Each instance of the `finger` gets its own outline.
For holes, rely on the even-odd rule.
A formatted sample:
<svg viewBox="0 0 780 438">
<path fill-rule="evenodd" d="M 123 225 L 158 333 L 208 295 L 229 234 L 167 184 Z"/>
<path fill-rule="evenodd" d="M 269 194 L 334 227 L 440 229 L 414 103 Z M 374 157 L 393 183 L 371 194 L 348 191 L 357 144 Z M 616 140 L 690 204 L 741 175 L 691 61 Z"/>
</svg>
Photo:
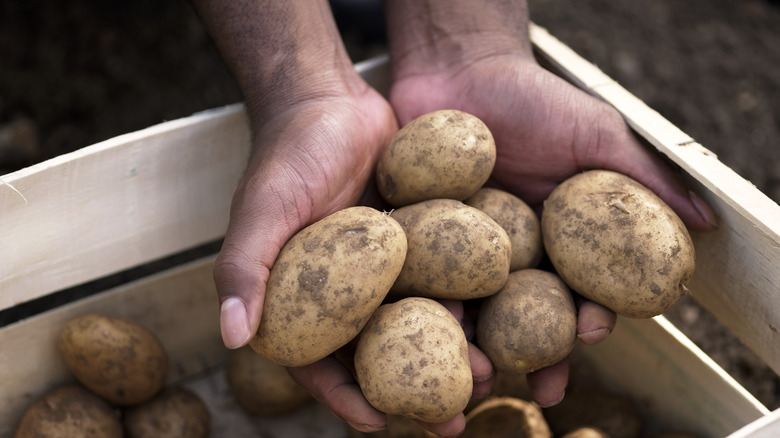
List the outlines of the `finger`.
<svg viewBox="0 0 780 438">
<path fill-rule="evenodd" d="M 551 407 L 561 402 L 565 394 L 565 390 L 568 380 L 569 369 L 568 358 L 553 365 L 528 374 L 527 379 L 528 387 L 532 397 L 542 408 Z"/>
<path fill-rule="evenodd" d="M 438 300 L 440 304 L 446 308 L 455 318 L 459 324 L 462 323 L 464 312 L 463 302 L 461 300 L 445 299 L 441 299 L 443 300 Z"/>
<path fill-rule="evenodd" d="M 385 429 L 387 424 L 386 416 L 371 406 L 365 398 L 351 373 L 337 360 L 330 356 L 313 364 L 301 367 L 288 368 L 288 373 L 317 400 L 328 408 L 337 416 L 359 431 L 370 433 Z"/>
<path fill-rule="evenodd" d="M 465 429 L 466 423 L 464 414 L 460 413 L 453 418 L 443 423 L 429 423 L 418 421 L 421 426 L 429 432 L 440 437 L 455 437 L 460 435 Z"/>
<path fill-rule="evenodd" d="M 599 343 L 607 338 L 614 328 L 617 321 L 617 317 L 615 313 L 607 308 L 589 300 L 583 300 L 579 305 L 578 310 L 577 337 L 584 343 L 590 345 Z"/>
<path fill-rule="evenodd" d="M 472 398 L 483 398 L 490 395 L 495 377 L 494 369 L 490 360 L 480 349 L 473 344 L 469 342 L 468 347 L 469 360 L 472 372 L 473 384 Z"/>
</svg>

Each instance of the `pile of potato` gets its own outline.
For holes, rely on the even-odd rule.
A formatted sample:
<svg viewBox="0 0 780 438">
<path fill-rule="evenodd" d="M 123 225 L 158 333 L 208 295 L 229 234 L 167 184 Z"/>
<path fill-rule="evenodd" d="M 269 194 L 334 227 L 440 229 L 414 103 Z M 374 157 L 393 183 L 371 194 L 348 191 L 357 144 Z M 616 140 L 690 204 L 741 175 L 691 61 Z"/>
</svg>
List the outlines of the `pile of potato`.
<svg viewBox="0 0 780 438">
<path fill-rule="evenodd" d="M 153 333 L 132 321 L 122 318 L 96 314 L 85 314 L 69 321 L 60 332 L 57 347 L 75 381 L 52 390 L 30 406 L 23 416 L 14 436 L 18 438 L 65 437 L 194 438 L 209 436 L 210 414 L 201 398 L 180 386 L 167 386 L 168 356 L 163 346 Z"/>
<path fill-rule="evenodd" d="M 511 193 L 485 186 L 496 161 L 496 147 L 489 129 L 477 118 L 461 111 L 447 110 L 425 114 L 399 130 L 378 161 L 376 176 L 379 193 L 394 209 L 387 213 L 368 207 L 351 207 L 326 217 L 295 234 L 282 249 L 270 274 L 260 328 L 249 345 L 260 355 L 282 366 L 310 365 L 355 340 L 355 376 L 368 402 L 386 414 L 432 423 L 445 421 L 467 408 L 473 386 L 464 329 L 439 300 L 466 300 L 480 303 L 475 341 L 500 372 L 521 376 L 560 361 L 570 353 L 576 342 L 577 311 L 572 291 L 627 317 L 646 318 L 666 312 L 685 292 L 694 267 L 694 247 L 683 223 L 663 201 L 636 181 L 611 171 L 587 171 L 566 180 L 547 199 L 540 219 L 528 205 Z M 552 268 L 538 267 L 546 254 Z"/>
</svg>

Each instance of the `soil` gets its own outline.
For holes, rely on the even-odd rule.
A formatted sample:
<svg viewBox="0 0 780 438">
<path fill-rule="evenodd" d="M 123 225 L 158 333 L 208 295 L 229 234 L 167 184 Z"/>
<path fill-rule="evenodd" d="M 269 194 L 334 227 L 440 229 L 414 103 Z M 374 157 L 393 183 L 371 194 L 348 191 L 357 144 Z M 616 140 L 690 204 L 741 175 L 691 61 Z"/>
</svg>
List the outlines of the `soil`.
<svg viewBox="0 0 780 438">
<path fill-rule="evenodd" d="M 134 130 L 242 100 L 239 91 L 188 1 L 118 1 L 76 0 L 62 2 L 7 0 L 0 5 L 0 175 L 8 172 Z M 583 0 L 575 3 L 550 0 L 529 0 L 532 18 L 698 141 L 775 201 L 780 201 L 780 147 L 776 144 L 780 127 L 780 75 L 780 7 L 768 0 L 702 0 L 637 2 L 626 0 Z M 690 298 L 680 303 L 668 316 L 698 345 L 770 409 L 780 407 L 780 383 L 776 375 Z M 354 62 L 383 51 L 382 34 L 364 18 L 355 25 L 351 15 L 339 9 L 340 22 Z M 15 132 L 15 148 L 6 147 L 9 132 Z"/>
</svg>

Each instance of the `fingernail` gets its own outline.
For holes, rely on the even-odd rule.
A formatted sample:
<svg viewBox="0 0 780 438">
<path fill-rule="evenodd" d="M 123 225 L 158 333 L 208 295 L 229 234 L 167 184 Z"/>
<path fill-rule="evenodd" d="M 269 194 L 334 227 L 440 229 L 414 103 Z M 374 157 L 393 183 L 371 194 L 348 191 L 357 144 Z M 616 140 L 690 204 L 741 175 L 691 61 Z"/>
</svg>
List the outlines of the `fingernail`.
<svg viewBox="0 0 780 438">
<path fill-rule="evenodd" d="M 248 342 L 251 337 L 246 310 L 245 306 L 241 300 L 235 297 L 231 297 L 224 300 L 221 305 L 220 314 L 220 322 L 223 342 L 227 348 L 234 349 L 242 347 Z"/>
<path fill-rule="evenodd" d="M 548 408 L 556 405 L 560 403 L 563 399 L 565 395 L 565 390 L 561 392 L 560 397 L 550 402 L 541 402 L 537 400 L 537 402 L 541 408 Z"/>
<path fill-rule="evenodd" d="M 385 426 L 381 426 L 365 424 L 356 424 L 351 422 L 347 422 L 352 428 L 361 432 L 370 433 L 385 430 L 386 428 Z"/>
<path fill-rule="evenodd" d="M 578 332 L 577 336 L 584 344 L 590 345 L 598 343 L 602 341 L 608 337 L 611 332 L 610 328 L 600 328 L 595 330 L 579 333 Z"/>
<path fill-rule="evenodd" d="M 717 228 L 717 219 L 714 214 L 706 203 L 697 194 L 692 191 L 689 191 L 689 198 L 702 219 L 713 228 Z"/>
</svg>

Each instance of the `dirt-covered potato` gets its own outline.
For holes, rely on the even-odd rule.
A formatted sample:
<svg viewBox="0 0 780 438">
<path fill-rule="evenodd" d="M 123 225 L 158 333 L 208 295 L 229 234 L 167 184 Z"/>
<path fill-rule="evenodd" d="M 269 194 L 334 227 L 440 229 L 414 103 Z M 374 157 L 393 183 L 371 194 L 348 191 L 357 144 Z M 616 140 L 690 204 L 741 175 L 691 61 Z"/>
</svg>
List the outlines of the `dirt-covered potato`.
<svg viewBox="0 0 780 438">
<path fill-rule="evenodd" d="M 434 199 L 393 210 L 391 216 L 401 224 L 407 236 L 408 246 L 406 261 L 392 289 L 393 293 L 405 296 L 421 296 L 433 298 L 468 299 L 488 296 L 497 292 L 504 284 L 508 275 L 511 253 L 511 243 L 505 230 L 485 213 L 460 201 L 448 199 Z"/>
<path fill-rule="evenodd" d="M 579 428 L 586 427 L 597 428 L 612 438 L 637 438 L 641 436 L 644 424 L 637 405 L 633 400 L 625 396 L 598 390 L 581 390 L 567 392 L 563 400 L 557 405 L 543 409 L 544 415 L 555 436 L 562 436 Z"/>
<path fill-rule="evenodd" d="M 357 381 L 366 399 L 378 410 L 388 414 L 400 415 L 430 423 L 440 423 L 450 419 L 465 409 L 471 396 L 473 384 L 465 333 L 456 319 L 443 305 L 431 299 L 419 297 L 409 297 L 393 303 L 384 304 L 378 308 L 361 333 L 357 343 L 354 361 Z"/>
<path fill-rule="evenodd" d="M 61 331 L 58 341 L 58 348 L 71 373 L 88 389 L 113 404 L 120 406 L 134 405 L 147 401 L 160 391 L 165 384 L 168 370 L 168 356 L 163 346 L 153 333 L 135 322 L 122 318 L 97 314 L 85 314 L 69 321 Z"/>
<path fill-rule="evenodd" d="M 466 415 L 466 428 L 461 438 L 480 438 L 484 437 L 501 438 L 551 438 L 552 434 L 539 406 L 534 403 L 511 397 L 492 397 L 485 400 Z"/>
<path fill-rule="evenodd" d="M 13 438 L 81 437 L 90 438 L 119 438 L 123 436 L 122 427 L 117 414 L 105 401 L 77 384 L 69 384 L 52 390 L 30 406 L 25 412 Z"/>
<path fill-rule="evenodd" d="M 293 379 L 284 367 L 260 356 L 248 347 L 231 351 L 225 367 L 226 379 L 233 395 L 238 405 L 251 414 L 261 416 L 271 416 L 291 412 L 311 400 L 310 394 Z"/>
<path fill-rule="evenodd" d="M 324 358 L 346 344 L 358 334 L 376 308 L 381 304 L 402 268 L 407 250 L 406 237 L 400 225 L 386 214 L 369 207 L 352 207 L 334 213 L 299 231 L 285 244 L 270 271 L 260 326 L 250 345 L 258 354 L 283 366 L 303 366 Z"/>
<path fill-rule="evenodd" d="M 382 197 L 390 204 L 397 207 L 435 198 L 445 198 L 463 200 L 475 193 L 486 181 L 492 172 L 496 158 L 496 147 L 492 134 L 484 123 L 473 115 L 457 110 L 441 110 L 422 115 L 409 123 L 398 131 L 379 159 L 376 172 L 378 189 Z"/>
<path fill-rule="evenodd" d="M 127 438 L 204 438 L 209 435 L 211 418 L 209 410 L 200 398 L 192 392 L 182 387 L 173 386 L 166 388 L 151 400 L 143 404 L 126 409 L 123 420 Z"/>
<path fill-rule="evenodd" d="M 569 354 L 576 344 L 577 312 L 572 296 L 568 288 L 558 276 L 550 272 L 534 269 L 526 269 L 510 273 L 506 284 L 498 293 L 485 299 L 480 308 L 476 329 L 477 341 L 480 348 L 490 359 L 496 370 L 524 374 L 552 365 L 562 360 Z"/>
<path fill-rule="evenodd" d="M 484 212 L 504 228 L 510 238 L 512 250 L 510 266 L 510 271 L 537 267 L 541 261 L 544 251 L 542 240 L 540 221 L 533 209 L 518 197 L 508 192 L 498 189 L 484 187 L 463 202 Z"/>
<path fill-rule="evenodd" d="M 627 176 L 611 171 L 595 170 L 582 173 L 568 179 L 555 189 L 545 202 L 542 217 L 543 242 L 550 259 L 559 275 L 573 290 L 623 316 L 634 318 L 648 318 L 661 314 L 674 306 L 687 290 L 685 284 L 693 274 L 695 263 L 694 245 L 686 228 L 674 211 L 649 189 Z"/>
</svg>

